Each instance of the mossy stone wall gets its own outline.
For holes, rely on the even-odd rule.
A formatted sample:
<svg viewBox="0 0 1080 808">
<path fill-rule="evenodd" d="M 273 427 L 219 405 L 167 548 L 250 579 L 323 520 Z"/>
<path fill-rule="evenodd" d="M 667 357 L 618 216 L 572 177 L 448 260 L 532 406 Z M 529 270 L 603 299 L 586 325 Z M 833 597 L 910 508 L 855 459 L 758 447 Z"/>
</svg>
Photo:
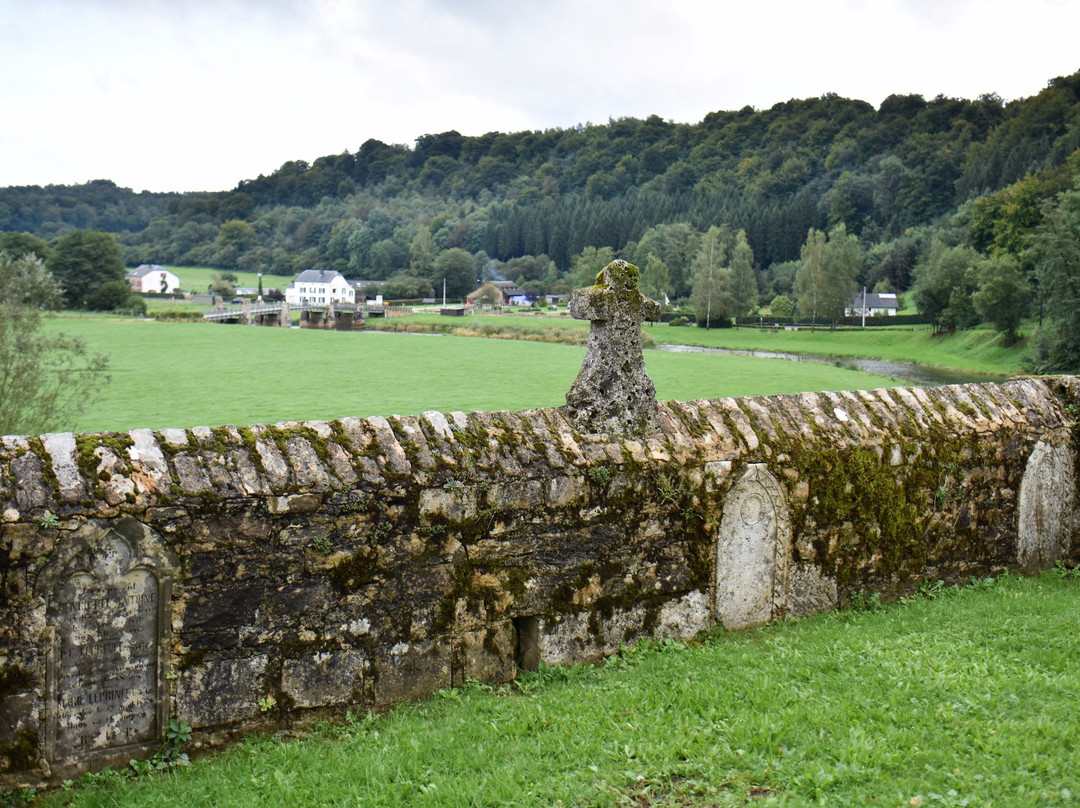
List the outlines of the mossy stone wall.
<svg viewBox="0 0 1080 808">
<path fill-rule="evenodd" d="M 48 617 L 50 559 L 70 556 L 69 543 L 132 521 L 168 559 L 168 619 L 164 627 L 167 714 L 190 721 L 200 744 L 218 743 L 248 731 L 300 724 L 311 718 L 428 695 L 471 678 L 507 682 L 520 665 L 596 660 L 644 637 L 688 637 L 717 624 L 717 550 L 728 492 L 752 467 L 785 519 L 768 616 L 803 615 L 879 592 L 885 601 L 912 592 L 924 581 L 950 581 L 1077 560 L 1075 457 L 1080 386 L 1063 376 L 987 385 L 809 394 L 660 404 L 660 431 L 639 439 L 580 434 L 557 410 L 461 413 L 110 434 L 4 437 L 0 445 L 0 785 L 29 784 L 79 769 L 48 760 L 49 655 L 55 641 Z M 1046 467 L 1064 479 L 1044 489 L 1037 470 Z M 1043 503 L 1028 516 L 1020 514 L 1021 501 Z M 1022 518 L 1029 527 L 1022 548 L 1017 533 Z M 1041 465 L 1024 479 L 1035 449 Z M 1048 496 L 1062 498 L 1059 514 L 1046 504 Z"/>
</svg>

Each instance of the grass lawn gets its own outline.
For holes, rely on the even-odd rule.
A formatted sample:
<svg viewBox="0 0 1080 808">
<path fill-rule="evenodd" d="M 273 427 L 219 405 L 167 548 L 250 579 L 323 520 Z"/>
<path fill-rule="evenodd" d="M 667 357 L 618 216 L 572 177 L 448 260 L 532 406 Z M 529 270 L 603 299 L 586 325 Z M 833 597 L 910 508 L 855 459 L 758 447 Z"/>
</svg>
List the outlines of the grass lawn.
<svg viewBox="0 0 1080 808">
<path fill-rule="evenodd" d="M 996 333 L 989 329 L 978 328 L 945 336 L 935 336 L 928 327 L 911 328 L 895 327 L 837 331 L 815 330 L 765 332 L 752 328 L 706 330 L 694 327 L 675 328 L 665 325 L 647 326 L 645 330 L 659 341 L 735 349 L 777 351 L 838 357 L 864 357 L 912 362 L 943 368 L 1007 376 L 1021 372 L 1025 344 L 1010 348 L 1001 347 Z"/>
<path fill-rule="evenodd" d="M 831 332 L 827 329 L 767 332 L 754 328 L 711 329 L 645 324 L 645 331 L 659 343 L 680 344 L 740 350 L 761 350 L 836 357 L 860 357 L 912 362 L 943 368 L 1006 376 L 1021 372 L 1025 343 L 1009 348 L 1000 347 L 997 333 L 984 327 L 945 336 L 934 336 L 929 327 L 885 327 Z M 563 314 L 556 317 L 531 314 L 515 315 L 489 315 L 455 318 L 431 314 L 418 314 L 410 317 L 388 321 L 387 327 L 412 322 L 446 328 L 456 327 L 497 326 L 525 330 L 542 330 L 550 327 L 588 329 L 587 321 L 574 320 Z"/>
<path fill-rule="evenodd" d="M 367 332 L 335 332 L 79 316 L 47 320 L 47 327 L 80 336 L 94 350 L 109 354 L 111 381 L 74 424 L 57 427 L 77 431 L 99 431 L 327 419 L 350 415 L 413 414 L 426 410 L 512 410 L 561 405 L 581 365 L 585 347 L 521 341 Z M 647 351 L 645 359 L 661 400 L 867 388 L 894 385 L 891 380 L 842 368 L 749 357 Z"/>
<path fill-rule="evenodd" d="M 202 267 L 185 267 L 167 266 L 165 268 L 175 273 L 180 279 L 180 288 L 196 293 L 205 293 L 210 283 L 212 275 L 220 275 L 224 272 L 232 272 L 238 279 L 236 286 L 257 289 L 258 285 L 258 274 L 254 272 L 249 272 Z M 284 290 L 288 284 L 294 280 L 295 276 L 278 276 L 263 274 L 263 290 L 274 288 Z"/>
<path fill-rule="evenodd" d="M 1080 798 L 1080 717 L 1075 704 L 1080 685 L 1080 645 L 1075 640 L 1080 601 L 1080 581 L 1075 574 L 1051 573 L 1032 580 L 1007 576 L 962 589 L 925 587 L 925 597 L 874 611 L 832 613 L 740 633 L 719 633 L 692 645 L 670 643 L 630 651 L 601 668 L 548 669 L 521 676 L 518 687 L 496 690 L 478 685 L 443 692 L 427 703 L 398 706 L 385 715 L 349 715 L 343 724 L 321 726 L 304 741 L 252 736 L 238 746 L 170 773 L 135 779 L 107 772 L 42 802 L 48 806 L 725 806 L 1066 806 Z"/>
</svg>

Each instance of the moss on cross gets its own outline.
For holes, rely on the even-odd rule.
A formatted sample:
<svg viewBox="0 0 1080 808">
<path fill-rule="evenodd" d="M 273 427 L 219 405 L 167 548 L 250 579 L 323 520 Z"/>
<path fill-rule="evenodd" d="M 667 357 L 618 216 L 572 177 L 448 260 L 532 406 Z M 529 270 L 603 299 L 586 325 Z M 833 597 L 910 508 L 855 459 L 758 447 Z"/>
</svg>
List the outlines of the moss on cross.
<svg viewBox="0 0 1080 808">
<path fill-rule="evenodd" d="M 638 290 L 638 268 L 624 261 L 612 262 L 599 273 L 596 285 L 576 290 L 570 300 L 570 314 L 577 319 L 588 319 L 591 324 L 585 359 L 577 378 L 566 396 L 567 404 L 562 410 L 569 420 L 584 432 L 630 435 L 654 431 L 660 427 L 654 386 L 646 371 L 643 355 L 640 326 L 646 320 L 659 320 L 660 304 L 643 296 Z"/>
</svg>

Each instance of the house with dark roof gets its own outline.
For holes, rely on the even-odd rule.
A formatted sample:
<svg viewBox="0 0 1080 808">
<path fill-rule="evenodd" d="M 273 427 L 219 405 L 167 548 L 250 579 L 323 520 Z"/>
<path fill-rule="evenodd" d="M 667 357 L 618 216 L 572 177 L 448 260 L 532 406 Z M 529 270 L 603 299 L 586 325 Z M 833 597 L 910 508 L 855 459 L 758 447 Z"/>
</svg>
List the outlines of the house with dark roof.
<svg viewBox="0 0 1080 808">
<path fill-rule="evenodd" d="M 896 293 L 870 293 L 860 292 L 847 305 L 845 315 L 851 317 L 874 316 L 891 316 L 896 315 L 899 308 L 899 303 Z"/>
<path fill-rule="evenodd" d="M 492 301 L 493 305 L 499 306 L 512 304 L 517 305 L 529 304 L 537 296 L 528 294 L 514 282 L 502 280 L 488 282 L 495 287 L 500 296 L 498 300 Z M 476 301 L 484 287 L 483 286 L 473 291 L 467 298 Z"/>
<path fill-rule="evenodd" d="M 170 294 L 179 287 L 179 279 L 176 274 L 160 265 L 143 264 L 127 273 L 125 277 L 134 293 L 151 293 Z"/>
<path fill-rule="evenodd" d="M 320 305 L 332 303 L 355 303 L 355 289 L 338 271 L 319 269 L 307 269 L 302 272 L 288 286 L 285 291 L 285 299 L 291 306 L 302 305 Z"/>
</svg>

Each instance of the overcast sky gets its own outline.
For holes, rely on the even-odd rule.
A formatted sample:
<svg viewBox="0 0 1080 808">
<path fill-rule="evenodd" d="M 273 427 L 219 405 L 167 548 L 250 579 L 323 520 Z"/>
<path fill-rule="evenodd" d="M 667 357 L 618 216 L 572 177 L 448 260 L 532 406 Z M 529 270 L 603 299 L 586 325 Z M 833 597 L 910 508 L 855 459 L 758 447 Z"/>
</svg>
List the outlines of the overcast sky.
<svg viewBox="0 0 1080 808">
<path fill-rule="evenodd" d="M 271 173 L 287 161 L 357 150 L 367 138 L 411 145 L 418 135 L 455 129 L 466 135 L 564 127 L 653 114 L 678 122 L 697 123 L 710 111 L 756 107 L 832 92 L 878 105 L 890 93 L 971 98 L 995 92 L 1007 100 L 1038 94 L 1048 79 L 1080 70 L 1080 1 L 1069 0 L 542 0 L 0 0 L 0 186 L 80 183 L 101 177 L 140 191 L 228 191 L 243 179 Z"/>
</svg>

